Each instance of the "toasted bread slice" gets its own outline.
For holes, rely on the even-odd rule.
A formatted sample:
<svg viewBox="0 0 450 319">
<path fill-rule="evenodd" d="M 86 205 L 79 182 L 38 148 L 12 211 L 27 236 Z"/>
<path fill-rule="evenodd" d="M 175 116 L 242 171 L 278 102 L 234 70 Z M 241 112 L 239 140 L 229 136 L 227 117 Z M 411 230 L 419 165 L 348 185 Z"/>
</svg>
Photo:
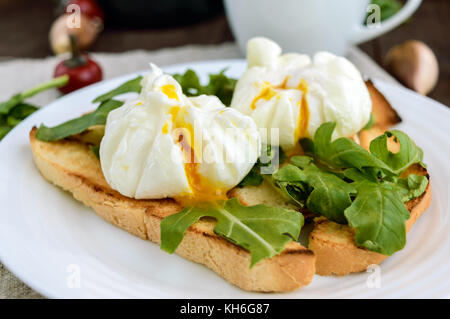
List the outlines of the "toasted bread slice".
<svg viewBox="0 0 450 319">
<path fill-rule="evenodd" d="M 316 256 L 316 273 L 320 275 L 344 275 L 355 272 L 365 271 L 370 264 L 379 264 L 388 257 L 356 246 L 354 239 L 354 230 L 347 225 L 341 225 L 333 222 L 323 217 L 314 218 L 314 227 L 309 237 L 309 243 L 308 248 L 312 250 Z M 240 189 L 236 188 L 230 194 L 237 197 L 244 204 L 248 203 L 253 204 L 264 203 L 270 206 L 284 206 L 291 205 L 282 195 L 275 191 L 271 185 L 263 183 L 260 187 L 248 186 Z M 407 232 L 420 215 L 426 211 L 430 204 L 431 200 L 431 187 L 429 183 L 426 190 L 420 197 L 404 203 L 410 212 L 411 216 L 406 223 Z M 364 148 L 368 149 L 372 139 L 384 133 L 384 129 L 375 126 L 360 135 L 360 143 Z M 428 176 L 427 171 L 417 164 L 407 170 L 406 175 L 414 173 L 420 175 Z M 389 138 L 388 143 L 388 148 L 394 152 L 399 149 L 399 145 Z"/>
<path fill-rule="evenodd" d="M 372 81 L 369 80 L 365 82 L 371 98 L 372 104 L 372 112 L 375 121 L 375 125 L 381 128 L 386 129 L 402 121 L 397 112 L 394 110 L 389 102 L 379 90 L 375 86 Z"/>
<path fill-rule="evenodd" d="M 172 199 L 151 200 L 137 200 L 126 197 L 111 189 L 105 180 L 98 160 L 86 144 L 75 140 L 64 140 L 56 142 L 43 142 L 36 139 L 36 127 L 30 133 L 30 141 L 35 163 L 44 178 L 50 182 L 70 192 L 76 199 L 93 208 L 98 215 L 113 224 L 143 239 L 147 239 L 156 243 L 160 244 L 160 222 L 165 217 L 178 212 L 183 208 Z M 214 222 L 202 220 L 189 228 L 176 253 L 185 258 L 204 265 L 211 269 L 230 282 L 245 290 L 264 292 L 279 292 L 290 291 L 310 283 L 315 273 L 315 257 L 312 251 L 295 242 L 290 242 L 282 253 L 272 258 L 263 260 L 250 269 L 250 253 L 219 236 L 213 232 Z"/>
<path fill-rule="evenodd" d="M 289 201 L 268 182 L 264 180 L 260 186 L 254 186 L 236 187 L 231 190 L 228 195 L 230 198 L 235 197 L 239 199 L 240 203 L 244 205 L 249 206 L 260 204 L 264 204 L 268 206 L 275 207 L 280 207 L 288 209 L 296 210 L 301 212 L 307 222 L 312 220 L 316 215 L 310 211 L 305 208 L 301 209 Z"/>
<path fill-rule="evenodd" d="M 281 207 L 283 208 L 297 210 L 298 208 L 297 206 L 291 203 L 271 186 L 269 182 L 263 181 L 261 185 L 257 186 L 253 186 L 237 187 L 232 189 L 229 193 L 229 197 L 237 197 L 243 205 L 252 206 L 252 205 L 263 204 L 274 207 Z"/>
<path fill-rule="evenodd" d="M 379 264 L 388 257 L 384 255 L 361 248 L 356 245 L 354 241 L 354 230 L 347 225 L 341 225 L 333 222 L 323 217 L 319 217 L 314 220 L 314 227 L 309 236 L 309 248 L 314 251 L 316 258 L 316 273 L 320 275 L 338 275 L 340 276 L 355 272 L 365 271 L 369 265 L 375 264 Z M 423 214 L 429 206 L 431 202 L 431 187 L 429 182 L 426 190 L 421 196 L 410 201 L 405 204 L 410 213 L 410 217 L 406 222 L 406 230 L 408 232 L 419 216 Z M 417 165 L 409 170 L 408 174 L 413 174 L 423 175 L 428 177 L 426 170 Z"/>
</svg>

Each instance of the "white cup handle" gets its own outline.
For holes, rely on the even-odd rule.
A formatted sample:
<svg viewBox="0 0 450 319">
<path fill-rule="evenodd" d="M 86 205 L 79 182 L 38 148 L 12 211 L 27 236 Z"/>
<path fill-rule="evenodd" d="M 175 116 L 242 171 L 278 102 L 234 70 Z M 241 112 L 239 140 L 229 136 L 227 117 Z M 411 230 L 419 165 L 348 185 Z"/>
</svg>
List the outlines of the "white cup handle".
<svg viewBox="0 0 450 319">
<path fill-rule="evenodd" d="M 380 23 L 378 26 L 374 26 L 370 27 L 362 25 L 362 26 L 357 28 L 352 38 L 352 43 L 357 44 L 368 41 L 385 33 L 391 30 L 396 27 L 401 23 L 411 16 L 417 9 L 423 0 L 408 0 L 407 2 L 399 12 L 385 21 Z"/>
</svg>

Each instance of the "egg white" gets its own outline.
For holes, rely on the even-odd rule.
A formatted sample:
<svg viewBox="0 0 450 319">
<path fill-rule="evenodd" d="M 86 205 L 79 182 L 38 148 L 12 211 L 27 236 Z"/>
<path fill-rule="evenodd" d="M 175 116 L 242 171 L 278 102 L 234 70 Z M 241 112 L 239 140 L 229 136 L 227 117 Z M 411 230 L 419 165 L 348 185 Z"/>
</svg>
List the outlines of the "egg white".
<svg viewBox="0 0 450 319">
<path fill-rule="evenodd" d="M 339 57 L 327 52 L 318 52 L 312 60 L 306 55 L 291 53 L 281 55 L 281 48 L 274 42 L 265 38 L 254 38 L 248 41 L 247 54 L 248 69 L 238 81 L 233 97 L 231 106 L 242 113 L 251 116 L 263 133 L 263 142 L 279 145 L 286 150 L 292 150 L 301 137 L 312 137 L 319 126 L 324 123 L 331 121 L 336 122 L 336 127 L 332 138 L 353 136 L 366 125 L 369 120 L 372 106 L 370 96 L 360 73 L 352 63 L 343 57 Z M 271 138 L 270 129 L 279 129 L 278 139 Z"/>
<path fill-rule="evenodd" d="M 217 97 L 211 96 L 186 97 L 177 81 L 169 75 L 163 74 L 160 69 L 152 64 L 152 72 L 143 79 L 142 84 L 143 88 L 138 98 L 129 100 L 121 107 L 108 114 L 104 137 L 100 147 L 100 159 L 103 172 L 109 186 L 126 196 L 139 199 L 149 199 L 170 197 L 182 200 L 208 201 L 226 198 L 226 192 L 240 182 L 252 168 L 259 154 L 260 140 L 257 126 L 251 118 L 233 109 L 225 107 Z"/>
</svg>

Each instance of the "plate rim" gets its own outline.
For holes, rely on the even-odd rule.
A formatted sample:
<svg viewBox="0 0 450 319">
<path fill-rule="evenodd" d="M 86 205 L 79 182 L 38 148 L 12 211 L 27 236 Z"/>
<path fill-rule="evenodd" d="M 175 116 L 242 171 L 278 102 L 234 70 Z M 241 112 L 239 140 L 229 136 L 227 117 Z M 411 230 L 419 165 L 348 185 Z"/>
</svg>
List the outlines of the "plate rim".
<svg viewBox="0 0 450 319">
<path fill-rule="evenodd" d="M 2 244 L 0 240 L 0 260 L 3 264 L 5 268 L 9 270 L 13 275 L 37 292 L 46 297 L 53 298 L 80 298 L 76 293 L 71 296 L 66 296 L 62 297 L 54 294 L 51 288 L 40 284 L 39 280 L 35 280 L 29 277 L 24 267 L 17 266 L 20 262 L 8 256 L 8 250 L 4 248 L 11 245 L 6 244 Z M 82 94 L 86 91 L 98 86 L 102 86 L 108 83 L 125 79 L 142 74 L 149 73 L 148 69 L 122 75 L 101 81 L 56 99 L 40 109 L 10 131 L 8 135 L 0 143 L 0 154 L 4 153 L 3 151 L 9 143 L 8 141 L 13 138 L 14 134 L 24 126 L 29 126 L 35 117 L 40 114 L 53 105 L 63 102 L 72 98 L 76 95 Z M 421 99 L 433 107 L 440 112 L 445 111 L 447 115 L 450 115 L 450 109 L 443 104 L 428 97 L 420 95 L 407 88 L 375 78 L 373 78 L 375 85 L 382 83 L 383 86 L 388 86 L 392 89 L 412 96 L 417 99 Z M 220 59 L 216 60 L 209 60 L 195 61 L 175 64 L 171 64 L 162 66 L 162 70 L 173 69 L 185 69 L 190 67 L 194 69 L 200 65 L 204 66 L 213 65 L 223 65 L 240 64 L 245 63 L 245 59 Z"/>
</svg>

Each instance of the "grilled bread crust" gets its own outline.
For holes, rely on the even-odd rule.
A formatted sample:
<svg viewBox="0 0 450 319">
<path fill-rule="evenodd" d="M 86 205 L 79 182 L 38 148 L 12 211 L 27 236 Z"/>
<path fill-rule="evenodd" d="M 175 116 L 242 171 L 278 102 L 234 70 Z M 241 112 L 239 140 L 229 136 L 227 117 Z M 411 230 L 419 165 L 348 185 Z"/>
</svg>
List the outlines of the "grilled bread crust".
<svg viewBox="0 0 450 319">
<path fill-rule="evenodd" d="M 71 193 L 73 197 L 93 209 L 100 217 L 138 237 L 160 244 L 160 224 L 162 219 L 181 210 L 182 206 L 172 199 L 148 200 L 137 200 L 126 197 L 111 189 L 105 180 L 98 160 L 86 144 L 76 140 L 64 140 L 56 142 L 43 142 L 36 139 L 36 127 L 30 131 L 30 141 L 35 163 L 40 172 L 45 179 Z M 282 253 L 269 259 L 262 260 L 250 269 L 250 253 L 215 234 L 213 230 L 215 223 L 208 220 L 201 220 L 188 229 L 183 240 L 175 252 L 186 259 L 205 265 L 231 283 L 245 290 L 261 292 L 281 292 L 290 291 L 309 284 L 315 273 L 315 257 L 312 251 L 295 242 L 290 242 Z"/>
<path fill-rule="evenodd" d="M 313 251 L 316 257 L 316 274 L 323 275 L 337 275 L 341 276 L 351 273 L 365 271 L 369 265 L 375 264 L 379 264 L 388 257 L 357 246 L 354 241 L 354 230 L 347 225 L 341 225 L 328 220 L 324 217 L 318 217 L 314 219 L 314 227 L 309 236 L 309 241 L 308 248 Z M 270 185 L 264 183 L 259 186 L 248 186 L 241 188 L 235 188 L 230 193 L 233 197 L 238 197 L 241 203 L 255 205 L 255 204 L 264 203 L 270 206 L 280 206 L 289 207 L 289 202 Z M 411 215 L 406 224 L 407 232 L 411 227 L 422 213 L 424 213 L 431 203 L 431 187 L 429 182 L 425 192 L 421 196 L 410 201 L 405 204 Z M 368 130 L 362 131 L 359 136 L 360 143 L 364 148 L 368 149 L 372 139 L 384 133 L 385 130 L 378 125 L 376 125 Z M 403 175 L 415 174 L 429 177 L 426 170 L 419 165 L 415 165 L 407 170 Z M 391 151 L 395 151 L 399 149 L 399 145 L 388 139 L 388 147 Z M 306 212 L 305 218 L 311 214 L 311 212 Z"/>
<path fill-rule="evenodd" d="M 347 225 L 341 225 L 331 221 L 323 217 L 319 217 L 314 219 L 314 227 L 309 236 L 309 249 L 313 250 L 316 256 L 316 274 L 325 276 L 334 275 L 341 276 L 356 272 L 366 271 L 369 266 L 375 264 L 379 264 L 389 257 L 357 246 L 354 241 L 355 231 Z M 406 222 L 407 233 L 417 220 L 427 209 L 431 202 L 431 187 L 429 182 L 426 190 L 421 196 L 405 203 L 406 207 L 410 213 L 410 217 Z M 416 174 L 426 175 L 426 170 L 417 168 Z"/>
</svg>

